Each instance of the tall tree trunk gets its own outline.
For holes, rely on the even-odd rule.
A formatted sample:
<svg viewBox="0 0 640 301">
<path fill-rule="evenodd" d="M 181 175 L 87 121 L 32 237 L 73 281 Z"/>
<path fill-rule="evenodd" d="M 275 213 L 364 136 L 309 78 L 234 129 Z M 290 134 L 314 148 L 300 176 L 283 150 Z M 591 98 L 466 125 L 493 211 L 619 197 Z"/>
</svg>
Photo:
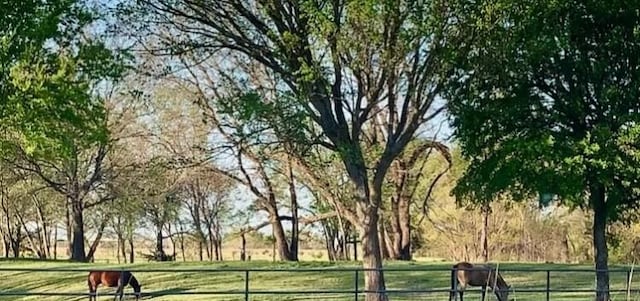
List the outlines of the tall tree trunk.
<svg viewBox="0 0 640 301">
<path fill-rule="evenodd" d="M 71 203 L 72 211 L 73 232 L 71 254 L 71 261 L 83 262 L 87 261 L 87 257 L 85 251 L 84 232 L 84 228 L 83 213 L 82 202 L 77 195 L 70 198 Z"/>
<path fill-rule="evenodd" d="M 217 242 L 217 249 L 219 253 L 219 260 L 222 261 L 224 260 L 222 249 L 222 239 L 218 239 Z"/>
<path fill-rule="evenodd" d="M 605 201 L 606 195 L 605 189 L 603 185 L 599 183 L 590 184 L 590 199 L 591 205 L 594 211 L 593 236 L 593 240 L 595 255 L 596 283 L 596 301 L 609 301 L 609 284 L 608 261 L 608 249 L 606 240 L 607 210 Z"/>
<path fill-rule="evenodd" d="M 29 234 L 28 228 L 22 217 L 22 216 L 19 212 L 15 212 L 15 216 L 23 228 L 25 232 L 26 233 L 27 233 L 26 237 L 29 244 L 29 248 L 30 248 L 32 252 L 36 253 L 39 259 L 44 259 L 37 244 L 36 243 L 33 238 L 31 234 L 30 232 Z"/>
<path fill-rule="evenodd" d="M 87 260 L 93 262 L 94 258 L 94 255 L 98 247 L 104 232 L 104 230 L 106 227 L 108 222 L 108 218 L 104 218 L 101 222 L 98 229 L 97 234 L 94 240 L 91 244 L 89 248 L 89 251 L 87 255 Z"/>
<path fill-rule="evenodd" d="M 132 236 L 127 240 L 129 241 L 130 253 L 129 255 L 130 263 L 134 263 L 134 259 L 135 255 L 134 247 L 133 236 Z"/>
<path fill-rule="evenodd" d="M 481 230 L 481 254 L 483 262 L 488 262 L 488 234 L 490 210 L 490 205 L 487 201 L 487 203 L 483 204 L 482 209 L 483 224 Z"/>
<path fill-rule="evenodd" d="M 158 222 L 156 222 L 156 242 L 154 258 L 159 261 L 164 261 L 166 258 L 166 254 L 163 247 L 163 246 L 162 223 Z"/>
<path fill-rule="evenodd" d="M 298 261 L 298 252 L 299 234 L 298 211 L 298 203 L 294 177 L 293 173 L 292 162 L 291 158 L 289 156 L 288 161 L 288 175 L 289 179 L 288 184 L 289 188 L 291 211 L 291 237 L 289 249 L 289 260 Z"/>
<path fill-rule="evenodd" d="M 22 238 L 21 237 L 22 233 L 21 228 L 15 228 L 15 237 L 12 238 L 12 243 L 11 241 L 12 246 L 12 250 L 13 252 L 14 258 L 19 258 L 21 253 L 20 251 L 21 247 Z"/>
<path fill-rule="evenodd" d="M 392 250 L 390 242 L 386 239 L 387 234 L 386 236 L 387 231 L 386 230 L 385 223 L 381 218 L 378 222 L 378 234 L 380 246 L 380 251 L 382 259 L 385 260 L 390 259 L 396 257 L 392 257 L 390 250 Z"/>
<path fill-rule="evenodd" d="M 241 234 L 241 250 L 240 257 L 241 261 L 245 261 L 247 259 L 246 256 L 246 239 L 244 230 Z"/>
<path fill-rule="evenodd" d="M 568 227 L 564 227 L 563 231 L 562 246 L 564 258 L 563 262 L 568 263 L 571 261 L 571 253 L 570 242 L 569 231 Z"/>
<path fill-rule="evenodd" d="M 322 226 L 323 228 L 323 232 L 325 240 L 325 245 L 327 252 L 328 260 L 332 262 L 337 260 L 337 256 L 336 252 L 335 241 L 336 236 L 335 233 L 327 221 L 321 221 Z"/>
<path fill-rule="evenodd" d="M 410 205 L 410 201 L 404 194 L 400 196 L 398 216 L 399 220 L 399 224 L 401 233 L 401 239 L 397 259 L 402 260 L 408 261 L 412 259 L 411 240 L 411 224 Z"/>
<path fill-rule="evenodd" d="M 53 256 L 54 260 L 57 260 L 57 251 L 58 233 L 58 227 L 57 223 L 54 223 L 54 230 L 53 247 Z"/>
<path fill-rule="evenodd" d="M 400 226 L 400 217 L 399 196 L 391 197 L 391 208 L 390 229 L 393 235 L 386 235 L 391 239 L 387 243 L 390 247 L 389 256 L 394 259 L 399 259 L 402 241 L 402 232 Z M 395 185 L 397 186 L 396 190 L 401 189 L 399 185 Z M 385 232 L 388 232 L 388 229 L 385 229 Z M 397 194 L 401 194 L 398 191 Z"/>
<path fill-rule="evenodd" d="M 120 253 L 122 243 L 121 242 L 120 235 L 118 234 L 116 250 L 116 257 L 118 264 L 121 264 L 122 259 L 121 255 L 122 257 L 121 251 Z M 126 264 L 126 258 L 125 256 L 124 261 Z"/>
<path fill-rule="evenodd" d="M 49 246 L 48 223 L 47 219 L 43 210 L 43 206 L 37 197 L 38 196 L 32 196 L 32 199 L 36 208 L 37 217 L 41 225 L 38 237 L 40 241 L 39 244 L 40 248 L 40 252 L 42 253 L 44 258 L 50 258 Z"/>
<path fill-rule="evenodd" d="M 213 222 L 215 226 L 214 233 L 216 237 L 216 249 L 218 253 L 218 257 L 219 261 L 223 261 L 224 260 L 222 250 L 222 241 L 223 239 L 221 231 L 221 227 L 220 222 L 218 218 Z"/>
<path fill-rule="evenodd" d="M 380 251 L 380 243 L 378 237 L 378 229 L 377 225 L 379 216 L 377 210 L 372 208 L 367 210 L 366 218 L 361 231 L 361 237 L 363 252 L 363 267 L 368 270 L 364 272 L 365 276 L 365 285 L 364 289 L 370 292 L 365 295 L 365 301 L 386 301 L 387 299 L 386 293 L 380 291 L 385 291 L 385 284 L 384 275 L 382 271 L 383 263 Z"/>
<path fill-rule="evenodd" d="M 206 236 L 203 230 L 203 219 L 205 224 L 207 223 L 206 217 L 203 218 L 203 212 L 205 212 L 204 208 L 205 204 L 205 198 L 199 188 L 199 181 L 196 181 L 196 184 L 190 186 L 191 197 L 194 203 L 188 204 L 189 211 L 192 217 L 198 243 L 198 256 L 200 261 L 204 260 L 203 250 L 206 246 L 207 258 L 211 260 L 212 255 L 208 246 L 208 241 Z"/>
<path fill-rule="evenodd" d="M 65 203 L 66 211 L 66 225 L 65 223 L 66 228 L 67 248 L 66 253 L 67 256 L 71 257 L 73 253 L 73 226 L 71 208 L 71 201 L 68 197 L 66 204 Z"/>
<path fill-rule="evenodd" d="M 127 262 L 126 249 L 125 245 L 125 241 L 123 233 L 123 228 L 122 219 L 120 215 L 119 214 L 116 218 L 116 229 L 117 242 L 118 246 L 117 251 L 118 257 L 119 259 L 121 255 L 125 264 Z"/>
<path fill-rule="evenodd" d="M 337 217 L 339 227 L 337 235 L 338 245 L 338 252 L 340 260 L 345 260 L 350 261 L 350 253 L 348 252 L 347 241 L 347 237 L 352 237 L 352 229 L 351 225 L 347 225 L 345 220 L 339 215 Z"/>
<path fill-rule="evenodd" d="M 9 258 L 10 254 L 11 246 L 11 240 L 8 238 L 7 238 L 6 234 L 3 234 L 3 241 L 5 256 L 3 257 L 8 258 Z"/>
<path fill-rule="evenodd" d="M 119 252 L 121 253 L 124 263 L 126 263 L 128 262 L 127 257 L 125 243 L 126 243 L 124 238 L 120 233 L 119 235 L 120 248 Z"/>
<path fill-rule="evenodd" d="M 186 262 L 186 260 L 184 238 L 184 225 L 180 222 L 178 225 L 178 237 L 180 245 L 181 254 L 182 256 L 183 262 Z"/>
<path fill-rule="evenodd" d="M 276 212 L 272 212 L 270 218 L 270 223 L 272 227 L 274 239 L 275 241 L 274 248 L 276 248 L 280 261 L 292 261 L 291 255 L 289 251 L 289 246 L 282 223 L 279 217 Z"/>
<path fill-rule="evenodd" d="M 207 252 L 209 261 L 213 261 L 214 259 L 214 255 L 216 261 L 218 260 L 217 256 L 217 252 L 215 253 L 214 254 L 215 249 L 214 246 L 216 242 L 216 238 L 214 236 L 213 230 L 210 225 L 208 225 L 207 232 L 208 237 L 207 242 Z"/>
</svg>

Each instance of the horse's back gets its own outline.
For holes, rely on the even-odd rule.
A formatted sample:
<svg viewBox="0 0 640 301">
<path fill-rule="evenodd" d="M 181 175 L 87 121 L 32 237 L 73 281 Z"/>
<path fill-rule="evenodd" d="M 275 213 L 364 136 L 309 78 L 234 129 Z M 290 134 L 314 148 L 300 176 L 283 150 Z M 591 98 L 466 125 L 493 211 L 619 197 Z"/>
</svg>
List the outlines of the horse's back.
<svg viewBox="0 0 640 301">
<path fill-rule="evenodd" d="M 491 270 L 488 266 L 484 265 L 475 265 L 468 262 L 459 262 L 452 267 L 456 270 L 456 275 L 459 283 L 463 286 L 471 285 L 472 286 L 481 286 L 486 285 Z"/>
<path fill-rule="evenodd" d="M 108 287 L 117 287 L 119 278 L 120 278 L 121 272 L 113 271 L 91 271 L 89 275 L 89 280 L 93 285 L 102 284 Z"/>
</svg>

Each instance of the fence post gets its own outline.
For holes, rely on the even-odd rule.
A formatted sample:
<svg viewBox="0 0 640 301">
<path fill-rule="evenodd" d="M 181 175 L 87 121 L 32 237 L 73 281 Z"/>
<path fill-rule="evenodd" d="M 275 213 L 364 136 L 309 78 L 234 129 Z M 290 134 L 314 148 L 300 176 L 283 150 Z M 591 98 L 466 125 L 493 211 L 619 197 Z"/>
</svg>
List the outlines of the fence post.
<svg viewBox="0 0 640 301">
<path fill-rule="evenodd" d="M 546 273 L 546 300 L 549 301 L 550 299 L 550 270 L 547 270 Z"/>
<path fill-rule="evenodd" d="M 625 287 L 626 285 L 626 294 L 627 300 L 630 300 L 630 291 L 631 273 L 631 269 L 627 269 L 626 274 L 626 282 Z"/>
<path fill-rule="evenodd" d="M 359 281 L 358 283 L 359 277 L 359 273 L 357 268 L 355 269 L 354 282 L 354 300 L 357 301 L 358 301 L 359 289 Z"/>
<path fill-rule="evenodd" d="M 249 301 L 249 270 L 245 270 L 245 301 Z"/>
</svg>

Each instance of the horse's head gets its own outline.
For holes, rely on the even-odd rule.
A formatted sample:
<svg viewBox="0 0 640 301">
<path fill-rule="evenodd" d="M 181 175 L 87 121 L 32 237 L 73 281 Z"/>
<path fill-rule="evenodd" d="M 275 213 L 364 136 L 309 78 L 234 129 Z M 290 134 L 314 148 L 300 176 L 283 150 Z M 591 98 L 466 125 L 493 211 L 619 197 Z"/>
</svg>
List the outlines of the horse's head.
<svg viewBox="0 0 640 301">
<path fill-rule="evenodd" d="M 499 289 L 499 292 L 497 292 L 498 298 L 501 301 L 514 301 L 511 299 L 509 299 L 509 294 L 511 290 L 511 286 L 510 285 L 506 285 L 505 287 Z"/>
</svg>

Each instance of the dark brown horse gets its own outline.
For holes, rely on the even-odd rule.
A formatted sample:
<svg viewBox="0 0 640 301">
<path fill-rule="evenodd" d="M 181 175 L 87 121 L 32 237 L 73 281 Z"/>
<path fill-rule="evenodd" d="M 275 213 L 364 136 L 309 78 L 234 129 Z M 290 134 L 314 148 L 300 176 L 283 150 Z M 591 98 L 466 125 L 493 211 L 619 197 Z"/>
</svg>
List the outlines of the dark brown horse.
<svg viewBox="0 0 640 301">
<path fill-rule="evenodd" d="M 490 287 L 497 297 L 498 301 L 509 301 L 508 296 L 511 288 L 496 270 L 486 265 L 476 265 L 466 262 L 461 262 L 453 265 L 452 276 L 452 280 L 455 272 L 455 277 L 457 281 L 457 285 L 456 290 L 451 292 L 450 296 L 450 300 L 454 300 L 456 296 L 456 292 L 458 292 L 460 296 L 460 300 L 463 301 L 463 295 L 467 286 L 480 286 L 482 289 L 482 301 L 485 301 L 486 290 L 487 286 Z"/>
<path fill-rule="evenodd" d="M 124 294 L 124 286 L 130 285 L 133 289 L 135 294 L 136 300 L 139 300 L 140 294 L 140 285 L 136 278 L 128 271 L 91 271 L 88 276 L 88 283 L 90 296 L 90 300 L 97 300 L 97 289 L 100 284 L 102 284 L 107 287 L 117 287 L 116 294 L 113 300 L 122 299 Z"/>
</svg>

